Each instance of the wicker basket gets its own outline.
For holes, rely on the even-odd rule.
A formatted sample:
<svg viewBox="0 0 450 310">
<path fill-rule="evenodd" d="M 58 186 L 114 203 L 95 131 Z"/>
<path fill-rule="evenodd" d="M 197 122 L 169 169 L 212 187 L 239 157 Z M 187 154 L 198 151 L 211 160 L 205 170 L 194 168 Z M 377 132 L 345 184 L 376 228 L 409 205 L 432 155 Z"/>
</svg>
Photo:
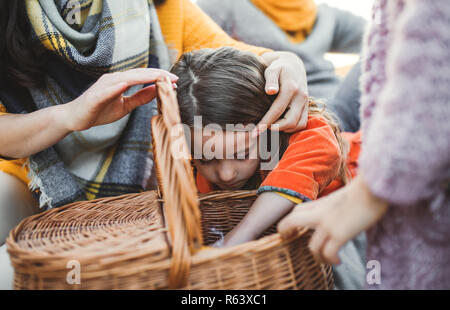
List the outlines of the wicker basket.
<svg viewBox="0 0 450 310">
<path fill-rule="evenodd" d="M 331 266 L 317 263 L 308 249 L 309 231 L 303 230 L 288 240 L 283 240 L 273 226 L 260 239 L 229 248 L 215 248 L 203 246 L 214 242 L 233 228 L 245 216 L 256 197 L 256 191 L 221 191 L 198 196 L 189 160 L 176 157 L 170 150 L 176 139 L 182 146 L 181 153 L 188 156 L 183 134 L 171 131 L 180 121 L 176 97 L 169 80 L 159 79 L 157 83 L 160 114 L 152 118 L 153 140 L 160 190 L 75 203 L 27 218 L 11 231 L 7 241 L 8 251 L 15 271 L 14 284 L 15 289 L 163 289 L 172 288 L 195 289 L 329 289 L 334 287 Z M 77 269 L 80 273 L 80 281 L 73 281 L 71 276 Z"/>
</svg>

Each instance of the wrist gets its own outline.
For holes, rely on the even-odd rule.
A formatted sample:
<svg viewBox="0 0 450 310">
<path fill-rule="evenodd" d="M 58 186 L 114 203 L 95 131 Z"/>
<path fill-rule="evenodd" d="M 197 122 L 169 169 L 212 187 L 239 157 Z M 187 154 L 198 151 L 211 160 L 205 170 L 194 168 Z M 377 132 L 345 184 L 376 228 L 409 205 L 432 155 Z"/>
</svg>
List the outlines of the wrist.
<svg viewBox="0 0 450 310">
<path fill-rule="evenodd" d="M 67 104 L 63 104 L 59 105 L 53 106 L 50 114 L 52 123 L 55 124 L 58 129 L 64 136 L 76 130 L 73 126 L 70 115 L 69 110 L 69 105 Z"/>
<path fill-rule="evenodd" d="M 247 231 L 243 229 L 235 229 L 225 236 L 224 241 L 224 246 L 229 247 L 229 246 L 233 246 L 247 242 L 254 240 L 258 237 L 254 233 Z"/>
<path fill-rule="evenodd" d="M 377 213 L 384 214 L 388 207 L 388 203 L 384 200 L 378 197 L 372 193 L 369 186 L 366 182 L 362 173 L 360 173 L 354 181 L 356 181 L 354 189 L 356 194 L 358 193 L 362 195 L 364 204 Z"/>
</svg>

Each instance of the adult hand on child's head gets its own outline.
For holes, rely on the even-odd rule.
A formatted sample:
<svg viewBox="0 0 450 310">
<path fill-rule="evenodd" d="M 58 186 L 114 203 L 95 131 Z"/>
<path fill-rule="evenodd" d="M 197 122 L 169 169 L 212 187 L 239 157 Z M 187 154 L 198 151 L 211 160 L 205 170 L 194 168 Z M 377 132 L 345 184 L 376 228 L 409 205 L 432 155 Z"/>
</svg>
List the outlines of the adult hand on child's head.
<svg viewBox="0 0 450 310">
<path fill-rule="evenodd" d="M 148 103 L 154 99 L 156 95 L 156 89 L 154 84 L 146 87 L 140 90 L 131 96 L 123 96 L 123 93 L 131 86 L 156 82 L 157 78 L 164 75 L 168 76 L 173 83 L 179 79 L 174 75 L 166 71 L 158 69 L 151 69 L 139 68 L 126 71 L 107 74 L 102 76 L 87 90 L 78 98 L 64 105 L 64 122 L 69 131 L 80 131 L 88 129 L 92 127 L 111 123 L 120 119 L 132 111 L 137 107 Z"/>
<path fill-rule="evenodd" d="M 308 115 L 308 96 L 306 72 L 303 63 L 299 57 L 292 53 L 288 52 L 267 52 L 261 55 L 261 56 L 268 66 L 265 72 L 266 84 L 266 93 L 272 95 L 278 93 L 277 97 L 270 109 L 259 123 L 256 130 L 254 132 L 254 136 L 262 132 L 272 125 L 271 129 L 289 132 L 293 132 L 298 131 L 306 127 Z M 278 118 L 289 108 L 283 119 Z"/>
<path fill-rule="evenodd" d="M 337 191 L 325 197 L 313 202 L 298 206 L 278 224 L 278 230 L 285 239 L 296 233 L 299 228 L 303 227 L 307 227 L 315 230 L 309 244 L 310 249 L 317 260 L 328 263 L 339 264 L 340 262 L 338 255 L 339 249 L 347 242 L 352 239 L 361 232 L 367 230 L 382 218 L 387 209 L 387 203 L 374 196 L 370 191 L 364 181 L 361 175 L 353 179 L 352 183 Z"/>
</svg>

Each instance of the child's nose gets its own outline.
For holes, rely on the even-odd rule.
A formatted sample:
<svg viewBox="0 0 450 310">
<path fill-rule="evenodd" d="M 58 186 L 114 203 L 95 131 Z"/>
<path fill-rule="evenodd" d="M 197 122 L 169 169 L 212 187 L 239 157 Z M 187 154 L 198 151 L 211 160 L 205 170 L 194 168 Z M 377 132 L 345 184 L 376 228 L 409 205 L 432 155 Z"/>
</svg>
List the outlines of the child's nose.
<svg viewBox="0 0 450 310">
<path fill-rule="evenodd" d="M 230 182 L 236 177 L 236 175 L 237 171 L 233 168 L 233 166 L 230 161 L 226 160 L 222 160 L 220 166 L 219 164 L 218 174 L 220 181 L 225 183 Z"/>
</svg>

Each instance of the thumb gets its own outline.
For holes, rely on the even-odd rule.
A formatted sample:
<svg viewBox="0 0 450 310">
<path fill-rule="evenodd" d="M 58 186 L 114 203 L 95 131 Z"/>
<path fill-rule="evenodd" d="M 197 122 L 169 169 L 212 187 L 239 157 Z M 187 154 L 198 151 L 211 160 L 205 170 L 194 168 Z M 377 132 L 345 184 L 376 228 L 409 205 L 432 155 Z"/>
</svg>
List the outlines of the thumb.
<svg viewBox="0 0 450 310">
<path fill-rule="evenodd" d="M 103 111 L 104 107 L 112 101 L 116 100 L 121 97 L 121 96 L 127 89 L 129 85 L 125 82 L 121 82 L 98 90 L 94 89 L 95 90 L 88 90 L 88 92 L 91 91 L 91 97 L 88 97 L 85 101 L 88 103 L 89 111 L 95 115 L 97 115 Z"/>
<path fill-rule="evenodd" d="M 127 90 L 128 86 L 129 85 L 125 82 L 119 82 L 121 83 L 116 83 L 113 85 L 102 89 L 97 91 L 94 95 L 94 99 L 93 101 L 101 105 L 107 103 L 112 100 L 113 100 L 118 97 L 124 92 Z"/>
</svg>

